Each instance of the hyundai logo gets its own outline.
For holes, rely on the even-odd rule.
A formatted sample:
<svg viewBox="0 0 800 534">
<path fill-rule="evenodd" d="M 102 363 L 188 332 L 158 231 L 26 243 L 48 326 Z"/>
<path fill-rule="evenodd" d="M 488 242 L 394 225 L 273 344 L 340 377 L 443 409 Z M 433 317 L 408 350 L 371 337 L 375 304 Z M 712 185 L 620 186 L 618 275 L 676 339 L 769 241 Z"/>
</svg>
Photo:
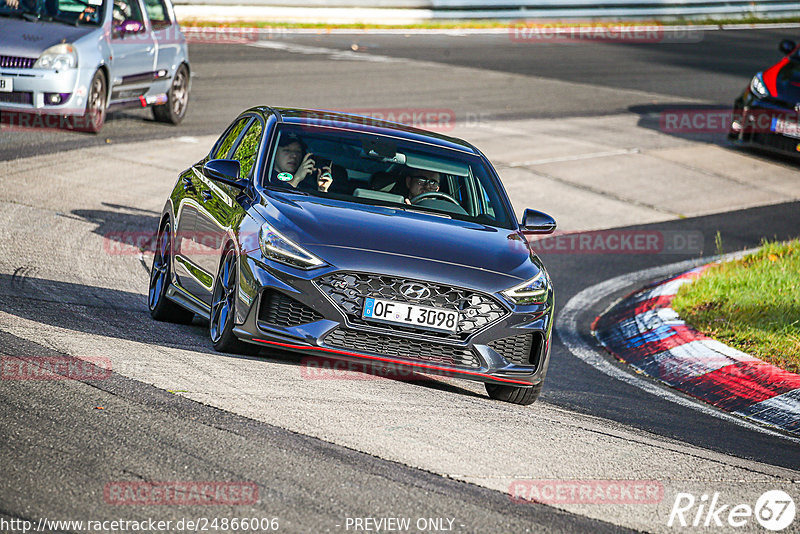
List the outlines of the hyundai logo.
<svg viewBox="0 0 800 534">
<path fill-rule="evenodd" d="M 399 289 L 402 294 L 408 298 L 414 300 L 421 300 L 429 298 L 431 294 L 431 292 L 429 288 L 422 284 L 416 283 L 407 283 L 402 285 Z"/>
</svg>

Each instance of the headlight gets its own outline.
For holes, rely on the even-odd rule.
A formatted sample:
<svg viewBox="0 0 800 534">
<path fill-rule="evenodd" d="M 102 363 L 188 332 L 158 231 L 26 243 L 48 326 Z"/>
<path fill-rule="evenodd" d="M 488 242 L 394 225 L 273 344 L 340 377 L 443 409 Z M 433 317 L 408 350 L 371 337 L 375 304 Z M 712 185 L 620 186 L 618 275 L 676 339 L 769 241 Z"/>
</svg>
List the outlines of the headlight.
<svg viewBox="0 0 800 534">
<path fill-rule="evenodd" d="M 769 93 L 763 81 L 761 73 L 757 73 L 752 79 L 750 84 L 750 88 L 752 93 L 761 98 L 769 96 Z"/>
<path fill-rule="evenodd" d="M 278 262 L 286 264 L 303 269 L 310 269 L 324 265 L 324 262 L 312 254 L 306 251 L 266 223 L 262 225 L 260 232 L 260 247 L 264 256 Z"/>
<path fill-rule="evenodd" d="M 502 294 L 516 303 L 521 305 L 532 304 L 538 304 L 546 302 L 550 285 L 547 275 L 543 269 L 536 276 L 520 284 L 502 292 Z"/>
<path fill-rule="evenodd" d="M 66 44 L 62 43 L 51 47 L 44 51 L 34 65 L 34 68 L 61 70 L 78 67 L 78 58 L 77 53 L 71 44 Z"/>
</svg>

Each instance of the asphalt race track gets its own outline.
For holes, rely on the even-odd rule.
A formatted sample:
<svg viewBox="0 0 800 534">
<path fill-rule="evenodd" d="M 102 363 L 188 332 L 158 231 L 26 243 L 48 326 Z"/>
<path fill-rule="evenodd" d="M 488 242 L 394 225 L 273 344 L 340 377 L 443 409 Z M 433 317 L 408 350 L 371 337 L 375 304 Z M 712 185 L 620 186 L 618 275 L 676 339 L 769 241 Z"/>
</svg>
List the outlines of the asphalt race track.
<svg viewBox="0 0 800 534">
<path fill-rule="evenodd" d="M 367 375 L 327 380 L 309 379 L 296 356 L 264 350 L 255 358 L 214 353 L 202 320 L 186 327 L 151 321 L 145 301 L 150 255 L 122 251 L 106 237 L 115 231 L 152 231 L 178 172 L 204 155 L 219 133 L 243 108 L 258 104 L 372 111 L 410 110 L 443 112 L 450 120 L 442 130 L 472 141 L 493 160 L 519 212 L 530 206 L 554 214 L 560 229 L 658 232 L 692 242 L 691 246 L 638 254 L 542 250 L 561 309 L 584 289 L 614 277 L 714 255 L 719 234 L 725 253 L 755 247 L 764 239 L 797 237 L 800 226 L 800 165 L 790 159 L 729 147 L 720 132 L 667 132 L 661 127 L 667 111 L 701 112 L 726 109 L 754 73 L 778 61 L 777 42 L 796 30 L 708 31 L 692 42 L 634 43 L 564 43 L 514 42 L 506 35 L 287 34 L 248 45 L 191 45 L 193 88 L 188 117 L 179 128 L 156 124 L 144 110 L 115 113 L 98 136 L 62 131 L 1 130 L 0 139 L 0 352 L 5 358 L 61 356 L 110 359 L 114 373 L 103 381 L 0 381 L 0 532 L 16 532 L 1 521 L 151 519 L 176 522 L 189 518 L 276 518 L 285 532 L 364 532 L 353 519 L 410 517 L 411 531 L 534 532 L 675 531 L 666 525 L 678 493 L 719 494 L 720 503 L 753 505 L 766 490 L 782 489 L 800 503 L 800 440 L 723 416 L 656 385 L 659 395 L 636 386 L 643 379 L 610 362 L 630 379 L 617 380 L 587 364 L 567 348 L 564 339 L 577 340 L 588 352 L 598 350 L 589 333 L 591 321 L 633 285 L 606 295 L 577 313 L 575 332 L 559 323 L 544 393 L 535 406 L 523 407 L 489 401 L 480 384 L 439 378 L 398 381 Z M 212 481 L 255 484 L 258 498 L 245 504 L 154 506 L 109 503 L 107 485 L 143 481 Z M 513 502 L 508 491 L 518 481 L 635 481 L 656 484 L 663 492 L 654 502 L 598 504 L 560 502 L 553 505 Z M 753 517 L 744 527 L 727 531 L 760 531 Z M 48 531 L 88 532 L 73 526 Z"/>
</svg>

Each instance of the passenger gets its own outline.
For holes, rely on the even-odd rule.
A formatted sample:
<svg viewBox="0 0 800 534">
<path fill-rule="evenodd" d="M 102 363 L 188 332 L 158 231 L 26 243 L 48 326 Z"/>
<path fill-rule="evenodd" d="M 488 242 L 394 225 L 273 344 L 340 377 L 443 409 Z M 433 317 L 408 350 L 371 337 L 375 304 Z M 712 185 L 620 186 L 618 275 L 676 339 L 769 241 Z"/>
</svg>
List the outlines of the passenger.
<svg viewBox="0 0 800 534">
<path fill-rule="evenodd" d="M 441 178 L 439 173 L 434 171 L 414 169 L 410 169 L 410 173 L 406 176 L 405 181 L 408 191 L 408 195 L 405 200 L 406 204 L 411 204 L 416 197 L 425 193 L 439 191 L 439 186 Z"/>
<path fill-rule="evenodd" d="M 276 152 L 274 165 L 270 182 L 274 184 L 286 184 L 302 190 L 314 190 L 313 177 L 316 173 L 316 191 L 327 192 L 333 181 L 330 165 L 321 169 L 316 169 L 312 154 L 308 152 L 305 144 L 298 136 L 292 135 L 282 135 Z M 312 178 L 304 183 L 307 177 Z"/>
</svg>

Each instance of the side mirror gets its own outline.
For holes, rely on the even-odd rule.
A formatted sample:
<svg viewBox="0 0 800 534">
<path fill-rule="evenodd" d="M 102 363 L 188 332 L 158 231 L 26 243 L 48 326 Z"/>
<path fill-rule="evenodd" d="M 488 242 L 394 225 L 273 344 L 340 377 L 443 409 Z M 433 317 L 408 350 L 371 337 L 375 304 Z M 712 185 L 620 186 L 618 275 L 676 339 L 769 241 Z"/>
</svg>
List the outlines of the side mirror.
<svg viewBox="0 0 800 534">
<path fill-rule="evenodd" d="M 791 53 L 796 47 L 796 43 L 794 41 L 787 39 L 783 39 L 779 44 L 779 49 L 782 53 L 787 55 Z"/>
<path fill-rule="evenodd" d="M 141 22 L 131 19 L 127 19 L 120 24 L 114 26 L 114 33 L 117 35 L 123 36 L 130 33 L 139 33 L 144 30 L 144 26 Z"/>
<path fill-rule="evenodd" d="M 224 159 L 212 159 L 205 163 L 203 167 L 203 174 L 207 177 L 225 184 L 242 190 L 247 188 L 247 182 L 239 180 L 240 170 L 240 162 L 236 160 Z"/>
<path fill-rule="evenodd" d="M 549 234 L 554 232 L 556 228 L 556 221 L 550 216 L 537 210 L 530 209 L 526 209 L 523 215 L 522 222 L 523 230 L 527 232 L 538 234 Z"/>
</svg>

